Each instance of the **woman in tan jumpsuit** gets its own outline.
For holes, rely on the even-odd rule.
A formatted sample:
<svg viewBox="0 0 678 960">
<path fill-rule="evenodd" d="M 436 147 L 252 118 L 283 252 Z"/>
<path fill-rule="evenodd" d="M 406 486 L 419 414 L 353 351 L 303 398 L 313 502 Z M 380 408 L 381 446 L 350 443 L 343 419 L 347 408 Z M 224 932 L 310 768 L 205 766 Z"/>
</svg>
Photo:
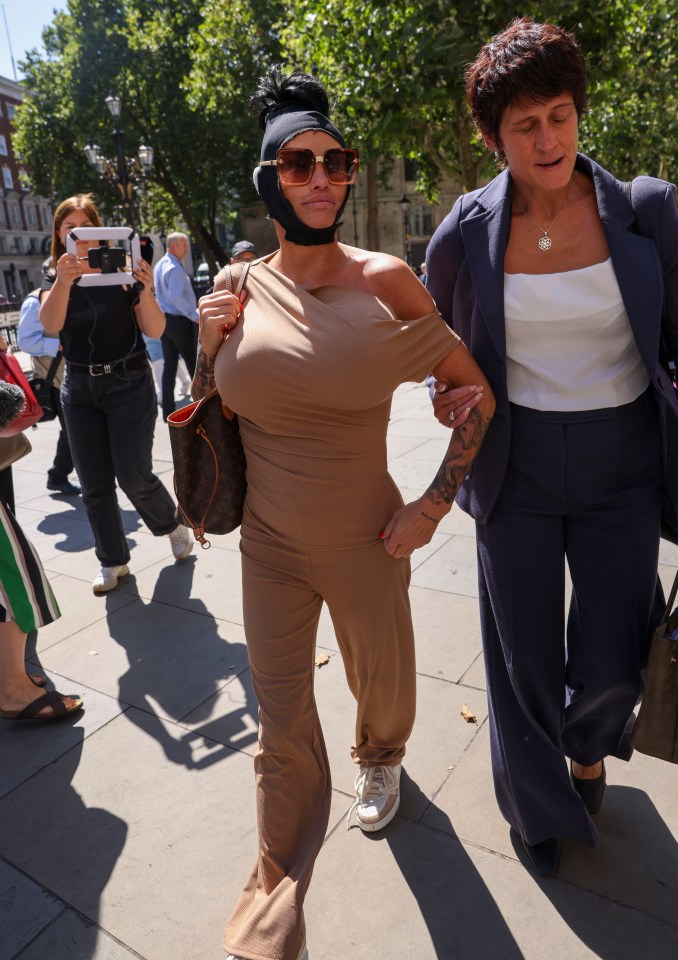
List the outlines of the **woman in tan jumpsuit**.
<svg viewBox="0 0 678 960">
<path fill-rule="evenodd" d="M 217 281 L 214 293 L 200 300 L 200 346 L 193 393 L 198 398 L 215 383 L 225 403 L 237 412 L 247 459 L 248 490 L 241 532 L 244 616 L 250 664 L 260 712 L 259 747 L 255 761 L 260 853 L 226 930 L 225 948 L 235 960 L 294 960 L 307 957 L 302 903 L 328 823 L 331 790 L 330 773 L 313 695 L 314 647 L 321 604 L 328 603 L 350 688 L 357 701 L 356 739 L 351 753 L 358 767 L 355 806 L 359 827 L 370 832 L 386 826 L 398 810 L 400 767 L 415 716 L 415 660 L 408 592 L 411 552 L 429 541 L 440 519 L 446 514 L 485 434 L 495 404 L 486 380 L 460 340 L 444 325 L 423 285 L 403 261 L 339 244 L 334 234 L 357 170 L 357 157 L 328 118 L 327 93 L 317 81 L 300 73 L 285 77 L 274 69 L 261 81 L 259 97 L 266 131 L 254 182 L 275 224 L 281 249 L 251 265 L 242 304 Z M 393 391 L 404 381 L 421 381 L 429 371 L 455 389 L 454 430 L 446 458 L 426 494 L 406 506 L 387 470 L 386 433 Z"/>
</svg>

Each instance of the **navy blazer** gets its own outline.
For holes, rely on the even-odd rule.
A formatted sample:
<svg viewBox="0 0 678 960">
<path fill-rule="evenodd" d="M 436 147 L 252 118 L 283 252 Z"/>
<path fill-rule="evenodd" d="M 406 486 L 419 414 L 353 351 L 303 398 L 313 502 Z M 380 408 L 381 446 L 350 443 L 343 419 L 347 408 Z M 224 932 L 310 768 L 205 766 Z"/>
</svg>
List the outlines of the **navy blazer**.
<svg viewBox="0 0 678 960">
<path fill-rule="evenodd" d="M 504 253 L 508 242 L 511 220 L 510 173 L 506 170 L 484 187 L 460 197 L 434 234 L 427 251 L 427 287 L 445 321 L 459 334 L 485 374 L 496 396 L 496 411 L 483 444 L 457 498 L 459 505 L 480 523 L 488 521 L 505 476 L 510 449 L 511 427 L 507 383 L 504 302 Z M 605 231 L 615 274 L 641 357 L 647 369 L 658 405 L 664 445 L 665 518 L 678 529 L 678 400 L 669 376 L 660 362 L 662 318 L 665 344 L 671 357 L 678 357 L 678 208 L 675 185 L 654 178 L 640 177 L 633 181 L 631 206 L 621 183 L 589 158 L 579 153 L 575 167 L 593 180 L 600 217 Z"/>
</svg>

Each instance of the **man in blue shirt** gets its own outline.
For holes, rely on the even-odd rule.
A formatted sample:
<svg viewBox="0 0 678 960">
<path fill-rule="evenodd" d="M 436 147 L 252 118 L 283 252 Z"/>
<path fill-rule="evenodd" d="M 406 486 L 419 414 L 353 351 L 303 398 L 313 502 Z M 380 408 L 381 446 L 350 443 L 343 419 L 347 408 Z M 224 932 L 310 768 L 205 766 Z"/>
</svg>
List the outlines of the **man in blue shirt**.
<svg viewBox="0 0 678 960">
<path fill-rule="evenodd" d="M 189 251 L 188 237 L 182 232 L 168 234 L 165 254 L 154 267 L 154 283 L 156 298 L 166 317 L 166 327 L 161 339 L 164 357 L 164 365 L 162 377 L 162 411 L 165 422 L 175 408 L 174 397 L 174 388 L 179 357 L 183 357 L 191 378 L 195 372 L 198 332 L 198 316 L 196 299 L 190 280 L 181 263 Z"/>
<path fill-rule="evenodd" d="M 51 364 L 52 359 L 60 353 L 61 348 L 58 336 L 49 337 L 40 323 L 39 316 L 39 289 L 30 293 L 21 305 L 17 339 L 19 349 L 31 355 L 33 371 L 36 376 L 45 379 Z M 67 495 L 80 495 L 80 487 L 70 481 L 68 476 L 73 470 L 73 461 L 62 412 L 59 389 L 63 375 L 63 359 L 57 368 L 52 387 L 52 399 L 61 427 L 58 438 L 54 462 L 47 474 L 47 490 Z M 49 269 L 49 259 L 46 263 Z"/>
</svg>

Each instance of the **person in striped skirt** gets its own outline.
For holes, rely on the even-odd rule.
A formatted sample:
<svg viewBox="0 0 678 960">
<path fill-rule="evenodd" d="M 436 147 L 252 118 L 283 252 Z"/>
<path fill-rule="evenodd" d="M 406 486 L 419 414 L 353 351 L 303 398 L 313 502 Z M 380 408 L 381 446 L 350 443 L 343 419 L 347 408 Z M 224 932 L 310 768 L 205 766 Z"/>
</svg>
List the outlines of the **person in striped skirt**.
<svg viewBox="0 0 678 960">
<path fill-rule="evenodd" d="M 49 720 L 60 719 L 82 710 L 83 704 L 79 697 L 63 695 L 55 691 L 44 692 L 40 689 L 47 682 L 42 674 L 27 675 L 25 667 L 25 652 L 28 633 L 59 618 L 60 612 L 41 563 L 33 547 L 24 534 L 5 500 L 0 495 L 0 718 L 12 720 Z M 0 394 L 7 386 L 4 382 L 0 382 Z M 6 425 L 0 420 L 0 429 Z"/>
</svg>

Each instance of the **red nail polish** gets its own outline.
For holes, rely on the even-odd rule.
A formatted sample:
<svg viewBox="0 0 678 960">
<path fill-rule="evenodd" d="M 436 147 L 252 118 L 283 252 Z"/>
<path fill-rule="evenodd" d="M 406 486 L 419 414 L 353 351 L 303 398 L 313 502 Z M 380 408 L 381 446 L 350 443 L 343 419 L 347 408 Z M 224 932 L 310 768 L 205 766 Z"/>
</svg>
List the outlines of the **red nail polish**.
<svg viewBox="0 0 678 960">
<path fill-rule="evenodd" d="M 379 539 L 384 539 L 384 531 L 383 531 L 379 533 Z"/>
</svg>

